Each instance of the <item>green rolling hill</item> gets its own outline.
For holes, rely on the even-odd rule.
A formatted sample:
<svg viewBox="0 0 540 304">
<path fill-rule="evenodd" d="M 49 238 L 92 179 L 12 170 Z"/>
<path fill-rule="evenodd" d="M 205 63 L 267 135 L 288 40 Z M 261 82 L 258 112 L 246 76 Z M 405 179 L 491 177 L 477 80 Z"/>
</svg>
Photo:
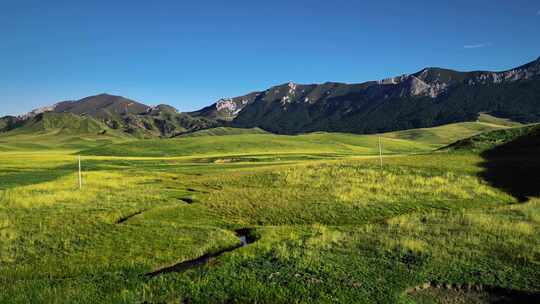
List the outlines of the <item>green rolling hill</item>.
<svg viewBox="0 0 540 304">
<path fill-rule="evenodd" d="M 67 149 L 77 150 L 94 146 L 126 141 L 135 139 L 125 133 L 110 128 L 99 120 L 86 116 L 81 116 L 70 113 L 42 113 L 28 120 L 19 127 L 8 132 L 0 133 L 0 151 L 22 150 Z"/>
<path fill-rule="evenodd" d="M 225 127 L 212 128 L 179 135 L 171 139 L 141 139 L 141 136 L 124 132 L 113 128 L 96 118 L 68 113 L 45 112 L 37 115 L 26 121 L 20 126 L 8 132 L 0 133 L 0 150 L 53 149 L 86 150 L 84 154 L 127 156 L 182 156 L 195 154 L 206 155 L 223 153 L 236 154 L 287 153 L 315 153 L 374 154 L 378 153 L 378 136 L 382 137 L 384 153 L 397 153 L 426 152 L 482 132 L 507 128 L 512 122 L 486 115 L 482 117 L 483 121 L 458 123 L 430 128 L 415 129 L 372 135 L 360 135 L 354 134 L 317 132 L 298 135 L 276 135 L 257 128 L 248 129 Z"/>
<path fill-rule="evenodd" d="M 387 133 L 383 133 L 383 136 L 387 137 L 421 142 L 431 144 L 435 147 L 440 147 L 440 146 L 484 132 L 488 131 L 508 128 L 506 125 L 488 124 L 481 122 L 464 122 L 462 123 L 455 123 L 436 127 L 406 130 Z"/>
<path fill-rule="evenodd" d="M 188 137 L 211 136 L 221 136 L 231 135 L 254 134 L 272 134 L 259 128 L 251 128 L 245 129 L 241 128 L 223 127 L 214 128 L 197 131 L 190 133 L 179 135 L 179 137 Z"/>
<path fill-rule="evenodd" d="M 257 154 L 280 153 L 327 153 L 350 154 L 378 154 L 378 137 L 382 137 L 383 152 L 387 154 L 427 152 L 461 139 L 477 134 L 484 131 L 507 128 L 505 126 L 489 125 L 477 122 L 459 123 L 431 128 L 401 131 L 376 135 L 359 135 L 355 134 L 318 132 L 298 135 L 278 135 L 265 132 L 259 129 L 218 128 L 201 131 L 192 134 L 171 139 L 158 139 L 142 140 L 97 147 L 82 152 L 88 155 L 123 156 L 152 156 L 156 157 L 173 156 L 228 154 Z"/>
<path fill-rule="evenodd" d="M 531 134 L 537 133 L 540 129 L 540 125 L 535 124 L 526 126 L 496 130 L 495 130 L 478 134 L 470 137 L 459 140 L 443 148 L 442 150 L 457 151 L 471 151 L 480 152 L 495 148 L 495 147 L 509 143 L 519 139 L 521 137 L 526 137 Z"/>
</svg>

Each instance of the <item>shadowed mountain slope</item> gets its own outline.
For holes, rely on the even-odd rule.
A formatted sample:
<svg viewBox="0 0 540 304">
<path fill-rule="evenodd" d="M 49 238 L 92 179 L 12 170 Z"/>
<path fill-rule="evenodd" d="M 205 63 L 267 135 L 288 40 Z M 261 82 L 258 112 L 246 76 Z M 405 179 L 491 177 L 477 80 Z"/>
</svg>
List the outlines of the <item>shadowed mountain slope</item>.
<svg viewBox="0 0 540 304">
<path fill-rule="evenodd" d="M 466 121 L 476 121 L 481 113 L 488 113 L 498 117 L 524 123 L 540 121 L 540 59 L 511 70 L 500 72 L 479 71 L 475 72 L 460 72 L 438 68 L 427 68 L 413 74 L 358 84 L 331 83 L 305 85 L 292 83 L 283 84 L 265 90 L 238 97 L 222 99 L 210 106 L 189 114 L 218 120 L 226 125 L 245 128 L 258 127 L 275 133 L 292 134 L 319 131 L 361 133 L 372 133 L 428 127 Z"/>
</svg>

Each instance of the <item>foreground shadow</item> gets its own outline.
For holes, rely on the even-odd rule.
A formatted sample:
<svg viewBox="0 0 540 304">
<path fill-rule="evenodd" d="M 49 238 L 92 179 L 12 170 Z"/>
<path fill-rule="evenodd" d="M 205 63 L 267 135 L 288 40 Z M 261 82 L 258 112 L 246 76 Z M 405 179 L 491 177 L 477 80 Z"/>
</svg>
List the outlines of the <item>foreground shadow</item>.
<svg viewBox="0 0 540 304">
<path fill-rule="evenodd" d="M 509 289 L 493 286 L 489 286 L 478 284 L 438 284 L 429 282 L 409 289 L 405 293 L 417 299 L 425 299 L 420 303 L 425 303 L 429 298 L 429 302 L 446 303 L 479 303 L 500 304 L 523 303 L 540 303 L 540 293 L 520 290 Z"/>
<path fill-rule="evenodd" d="M 531 132 L 507 143 L 495 147 L 480 154 L 485 159 L 481 166 L 485 169 L 480 175 L 493 186 L 503 190 L 507 192 L 516 198 L 521 202 L 527 201 L 530 196 L 540 196 L 540 127 L 533 129 Z"/>
<path fill-rule="evenodd" d="M 58 167 L 35 170 L 13 170 L 5 174 L 0 177 L 0 190 L 5 190 L 17 187 L 25 186 L 47 182 L 52 181 L 77 171 L 76 165 L 66 165 Z"/>
</svg>

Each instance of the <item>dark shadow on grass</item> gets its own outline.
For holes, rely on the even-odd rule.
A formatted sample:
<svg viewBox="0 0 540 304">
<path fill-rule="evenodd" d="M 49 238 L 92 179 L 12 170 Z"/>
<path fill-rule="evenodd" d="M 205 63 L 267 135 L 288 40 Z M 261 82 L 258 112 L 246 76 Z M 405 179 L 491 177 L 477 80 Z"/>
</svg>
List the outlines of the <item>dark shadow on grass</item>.
<svg viewBox="0 0 540 304">
<path fill-rule="evenodd" d="M 45 169 L 35 170 L 28 170 L 14 171 L 0 177 L 0 190 L 5 190 L 21 186 L 26 186 L 46 182 L 52 181 L 69 174 L 76 172 L 77 169 L 75 165 L 65 165 L 63 166 Z"/>
<path fill-rule="evenodd" d="M 493 186 L 503 190 L 515 197 L 521 202 L 527 201 L 530 196 L 540 196 L 540 127 L 532 129 L 532 131 L 511 141 L 481 153 L 481 156 L 485 159 L 481 166 L 485 169 L 480 175 Z"/>
<path fill-rule="evenodd" d="M 437 303 L 474 303 L 499 304 L 522 303 L 540 303 L 540 292 L 510 289 L 494 286 L 487 286 L 479 284 L 440 284 L 429 282 L 409 289 L 405 292 L 415 298 L 427 298 L 431 300 L 438 300 Z M 421 301 L 423 304 L 425 301 Z"/>
<path fill-rule="evenodd" d="M 183 202 L 188 204 L 192 204 L 195 203 L 195 200 L 191 198 L 179 198 L 179 200 Z"/>
<path fill-rule="evenodd" d="M 120 224 L 124 223 L 130 219 L 145 212 L 147 210 L 141 210 L 136 212 L 120 218 L 114 223 L 119 224 Z"/>
</svg>

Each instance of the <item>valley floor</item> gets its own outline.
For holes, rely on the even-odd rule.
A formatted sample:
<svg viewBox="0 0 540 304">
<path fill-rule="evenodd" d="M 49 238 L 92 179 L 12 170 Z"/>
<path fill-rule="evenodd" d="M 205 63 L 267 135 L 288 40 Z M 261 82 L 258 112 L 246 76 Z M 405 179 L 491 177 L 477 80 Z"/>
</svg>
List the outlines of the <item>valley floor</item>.
<svg viewBox="0 0 540 304">
<path fill-rule="evenodd" d="M 0 303 L 385 303 L 510 303 L 518 299 L 531 303 L 540 300 L 540 198 L 532 197 L 522 202 L 481 178 L 485 160 L 477 154 L 444 152 L 384 157 L 382 168 L 374 155 L 322 153 L 261 153 L 221 156 L 139 157 L 83 156 L 83 189 L 78 189 L 76 156 L 71 151 L 35 152 L 8 152 L 0 153 Z"/>
</svg>

